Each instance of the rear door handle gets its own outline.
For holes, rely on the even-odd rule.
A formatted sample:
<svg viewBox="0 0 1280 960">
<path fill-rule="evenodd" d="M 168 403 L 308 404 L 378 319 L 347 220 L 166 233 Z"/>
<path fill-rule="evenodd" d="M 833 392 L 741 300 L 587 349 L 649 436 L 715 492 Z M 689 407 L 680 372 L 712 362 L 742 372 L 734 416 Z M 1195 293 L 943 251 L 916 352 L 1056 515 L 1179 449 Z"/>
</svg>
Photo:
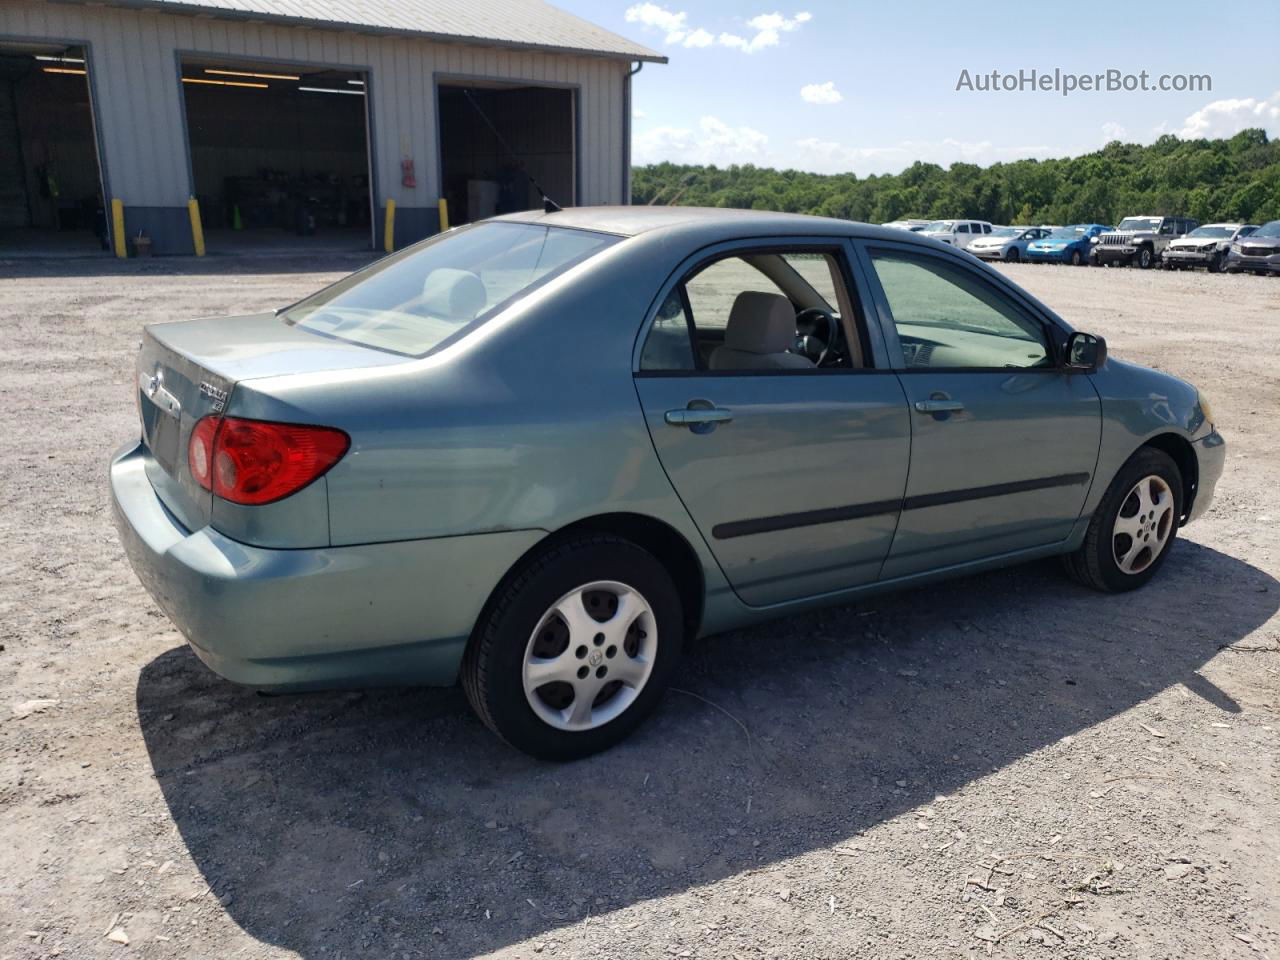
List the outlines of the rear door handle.
<svg viewBox="0 0 1280 960">
<path fill-rule="evenodd" d="M 708 408 L 683 408 L 666 411 L 664 418 L 666 423 L 677 426 L 693 426 L 729 422 L 733 419 L 732 411 L 726 408 L 710 407 Z"/>
<path fill-rule="evenodd" d="M 954 412 L 964 410 L 964 404 L 959 401 L 947 399 L 931 399 L 915 401 L 914 408 L 922 413 Z"/>
</svg>

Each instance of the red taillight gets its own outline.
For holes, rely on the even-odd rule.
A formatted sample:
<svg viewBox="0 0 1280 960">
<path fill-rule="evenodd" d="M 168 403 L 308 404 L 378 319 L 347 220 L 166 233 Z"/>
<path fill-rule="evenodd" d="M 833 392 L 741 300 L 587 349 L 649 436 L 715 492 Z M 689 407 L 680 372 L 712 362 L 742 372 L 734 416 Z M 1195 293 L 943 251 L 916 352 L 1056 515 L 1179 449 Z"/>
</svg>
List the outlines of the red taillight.
<svg viewBox="0 0 1280 960">
<path fill-rule="evenodd" d="M 231 502 L 248 505 L 266 504 L 291 495 L 321 476 L 343 456 L 349 447 L 349 437 L 343 431 L 331 428 L 209 416 L 199 421 L 193 429 L 189 446 L 189 468 L 192 476 L 200 486 Z"/>
<path fill-rule="evenodd" d="M 191 433 L 188 451 L 188 464 L 191 475 L 202 488 L 211 490 L 211 475 L 213 460 L 213 446 L 220 418 L 214 417 L 206 417 L 198 421 Z"/>
</svg>

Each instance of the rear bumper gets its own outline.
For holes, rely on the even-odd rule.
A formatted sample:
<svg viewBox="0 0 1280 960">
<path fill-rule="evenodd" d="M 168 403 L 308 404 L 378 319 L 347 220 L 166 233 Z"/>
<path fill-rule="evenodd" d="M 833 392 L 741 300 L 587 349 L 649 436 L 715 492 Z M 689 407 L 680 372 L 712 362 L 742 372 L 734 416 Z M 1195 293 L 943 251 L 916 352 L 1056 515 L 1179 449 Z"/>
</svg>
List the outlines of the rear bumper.
<svg viewBox="0 0 1280 960">
<path fill-rule="evenodd" d="M 1196 494 L 1187 523 L 1204 515 L 1211 505 L 1215 490 L 1224 468 L 1226 451 L 1224 438 L 1214 429 L 1206 436 L 1192 443 L 1197 458 L 1198 470 Z"/>
<path fill-rule="evenodd" d="M 208 527 L 192 532 L 181 526 L 158 499 L 144 471 L 148 455 L 142 446 L 130 445 L 113 455 L 109 469 L 115 523 L 127 556 L 140 581 L 207 666 L 233 682 L 275 689 L 305 689 L 381 685 L 447 685 L 454 681 L 470 631 L 492 589 L 519 557 L 545 535 L 542 531 L 519 531 L 319 549 L 267 549 L 236 542 Z"/>
</svg>

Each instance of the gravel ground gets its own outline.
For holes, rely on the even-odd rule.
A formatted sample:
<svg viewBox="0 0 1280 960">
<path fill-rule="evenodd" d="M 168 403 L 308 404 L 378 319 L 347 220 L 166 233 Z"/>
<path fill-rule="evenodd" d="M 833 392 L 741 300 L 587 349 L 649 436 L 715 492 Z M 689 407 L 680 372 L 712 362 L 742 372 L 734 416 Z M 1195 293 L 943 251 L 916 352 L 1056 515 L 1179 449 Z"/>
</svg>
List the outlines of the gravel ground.
<svg viewBox="0 0 1280 960">
<path fill-rule="evenodd" d="M 264 698 L 221 681 L 199 664 L 141 589 L 123 558 L 110 523 L 103 476 L 107 453 L 136 431 L 128 384 L 140 324 L 162 319 L 253 310 L 289 302 L 359 264 L 359 260 L 0 263 L 4 335 L 0 348 L 0 712 L 0 957 L 607 957 L 790 958 L 1023 956 L 1161 958 L 1280 957 L 1280 501 L 1274 477 L 1280 466 L 1280 280 L 1015 265 L 1008 273 L 1080 327 L 1106 335 L 1114 353 L 1195 379 L 1208 393 L 1231 454 L 1212 513 L 1189 528 L 1156 582 L 1133 596 L 1104 597 L 1071 584 L 1045 562 L 719 636 L 700 645 L 652 721 L 620 749 L 573 766 L 540 765 L 502 746 L 470 716 L 459 690 L 411 690 Z"/>
</svg>

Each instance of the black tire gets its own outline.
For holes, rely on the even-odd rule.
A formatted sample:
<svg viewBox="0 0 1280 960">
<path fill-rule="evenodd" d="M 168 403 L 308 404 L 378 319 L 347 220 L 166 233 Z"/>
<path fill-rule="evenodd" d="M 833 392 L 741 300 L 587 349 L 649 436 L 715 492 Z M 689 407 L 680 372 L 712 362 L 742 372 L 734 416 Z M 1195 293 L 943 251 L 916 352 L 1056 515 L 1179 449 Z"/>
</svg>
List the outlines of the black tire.
<svg viewBox="0 0 1280 960">
<path fill-rule="evenodd" d="M 1016 247 L 1012 247 L 1006 255 L 1006 261 L 1010 263 L 1015 263 L 1019 262 L 1021 258 L 1020 252 Z"/>
<path fill-rule="evenodd" d="M 1212 256 L 1208 268 L 1208 272 L 1213 273 L 1220 273 L 1224 271 L 1225 267 L 1225 257 L 1222 251 L 1216 251 Z"/>
<path fill-rule="evenodd" d="M 1073 250 L 1070 259 L 1070 264 L 1075 267 L 1078 267 L 1082 265 L 1082 253 L 1078 250 Z"/>
<path fill-rule="evenodd" d="M 1138 267 L 1143 270 L 1150 269 L 1154 261 L 1153 252 L 1151 248 L 1144 246 L 1138 250 L 1136 257 L 1136 262 Z"/>
<path fill-rule="evenodd" d="M 1082 544 L 1076 551 L 1063 557 L 1064 566 L 1071 577 L 1081 583 L 1103 592 L 1125 592 L 1145 585 L 1165 562 L 1174 545 L 1184 500 L 1182 477 L 1176 464 L 1165 452 L 1145 446 L 1135 453 L 1119 470 L 1109 486 L 1093 516 Z M 1116 520 L 1135 486 L 1143 479 L 1151 476 L 1160 477 L 1173 494 L 1173 505 L 1168 538 L 1160 552 L 1138 573 L 1125 573 L 1115 559 L 1114 531 Z"/>
<path fill-rule="evenodd" d="M 503 581 L 478 621 L 462 661 L 461 680 L 466 696 L 482 722 L 510 745 L 538 759 L 564 761 L 582 758 L 613 746 L 632 732 L 652 710 L 669 684 L 684 648 L 684 622 L 680 597 L 666 568 L 648 551 L 619 537 L 592 534 L 563 539 L 536 553 Z M 540 717 L 527 700 L 523 680 L 526 651 L 542 618 L 559 599 L 579 587 L 599 581 L 617 581 L 639 593 L 650 606 L 656 626 L 656 645 L 652 670 L 633 701 L 619 715 L 600 726 L 583 730 L 561 730 Z"/>
</svg>

